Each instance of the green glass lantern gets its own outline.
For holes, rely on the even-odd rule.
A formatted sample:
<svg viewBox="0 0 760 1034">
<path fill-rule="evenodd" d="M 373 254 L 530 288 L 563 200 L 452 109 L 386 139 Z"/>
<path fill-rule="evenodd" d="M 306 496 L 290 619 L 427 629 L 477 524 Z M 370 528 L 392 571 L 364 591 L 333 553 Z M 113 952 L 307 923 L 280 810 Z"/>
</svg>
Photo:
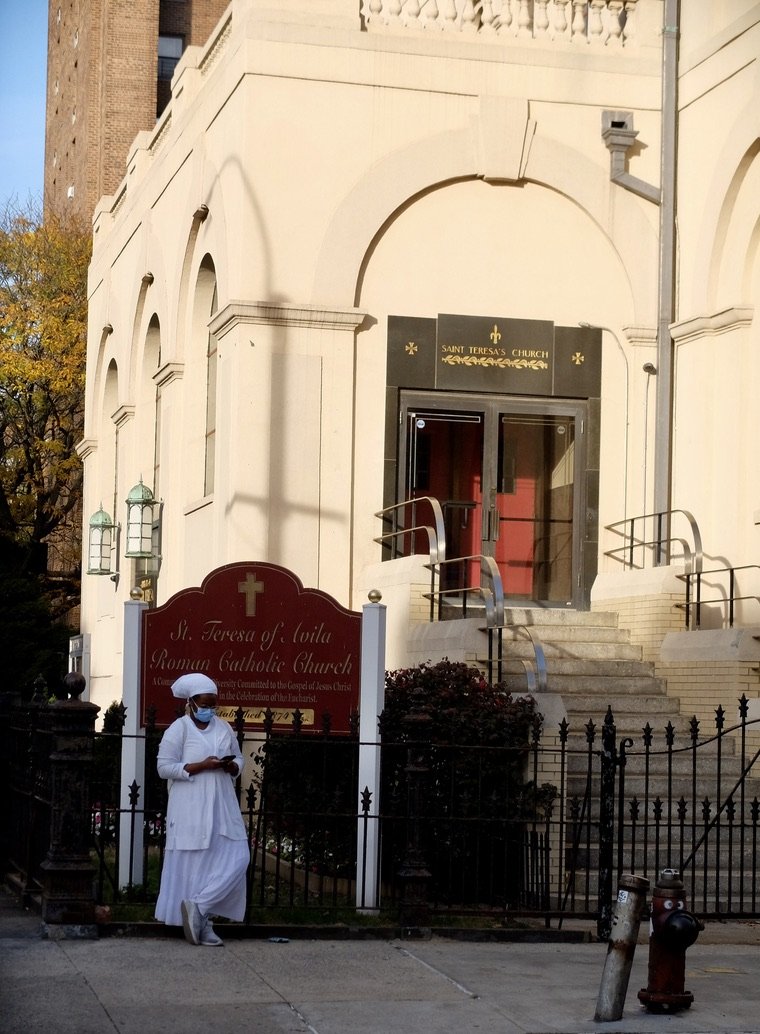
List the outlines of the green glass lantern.
<svg viewBox="0 0 760 1034">
<path fill-rule="evenodd" d="M 130 491 L 126 499 L 127 509 L 126 540 L 125 556 L 132 558 L 141 558 L 148 559 L 153 557 L 153 537 L 154 515 L 156 501 L 152 492 L 141 480 Z"/>
<path fill-rule="evenodd" d="M 112 568 L 115 534 L 117 529 L 109 514 L 104 510 L 101 503 L 100 509 L 92 515 L 89 521 L 88 544 L 88 564 L 87 573 L 95 575 L 111 575 Z"/>
</svg>

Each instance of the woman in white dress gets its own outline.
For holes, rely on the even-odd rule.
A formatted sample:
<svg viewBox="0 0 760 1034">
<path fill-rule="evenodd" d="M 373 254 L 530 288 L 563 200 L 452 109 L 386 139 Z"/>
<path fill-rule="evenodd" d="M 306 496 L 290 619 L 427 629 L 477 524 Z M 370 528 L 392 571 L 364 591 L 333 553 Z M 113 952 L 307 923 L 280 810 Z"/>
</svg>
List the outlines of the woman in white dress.
<svg viewBox="0 0 760 1034">
<path fill-rule="evenodd" d="M 168 781 L 168 804 L 166 820 L 166 848 L 155 914 L 157 919 L 171 925 L 183 925 L 186 940 L 195 945 L 218 946 L 224 944 L 213 929 L 212 916 L 221 916 L 238 921 L 244 919 L 246 899 L 246 873 L 250 858 L 247 836 L 233 782 L 243 767 L 243 759 L 235 734 L 228 723 L 216 717 L 217 686 L 209 677 L 200 673 L 188 673 L 175 681 L 171 688 L 175 697 L 186 700 L 186 713 L 167 729 L 159 745 L 157 767 L 159 776 Z"/>
</svg>

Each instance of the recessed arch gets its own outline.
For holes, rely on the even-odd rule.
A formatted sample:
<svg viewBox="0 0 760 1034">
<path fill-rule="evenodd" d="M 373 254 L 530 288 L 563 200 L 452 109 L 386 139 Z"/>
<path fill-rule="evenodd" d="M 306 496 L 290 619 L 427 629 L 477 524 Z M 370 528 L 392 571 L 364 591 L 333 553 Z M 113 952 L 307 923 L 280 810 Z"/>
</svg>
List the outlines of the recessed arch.
<svg viewBox="0 0 760 1034">
<path fill-rule="evenodd" d="M 367 255 L 383 228 L 414 199 L 450 183 L 481 178 L 476 149 L 473 145 L 474 135 L 469 128 L 430 136 L 396 152 L 375 164 L 338 206 L 322 244 L 316 265 L 313 300 L 338 305 L 357 304 L 357 294 Z M 506 190 L 530 182 L 547 187 L 581 209 L 608 239 L 629 282 L 632 302 L 631 323 L 642 324 L 655 320 L 657 300 L 657 278 L 652 273 L 657 263 L 657 223 L 646 218 L 642 206 L 647 204 L 623 189 L 610 185 L 607 168 L 591 161 L 579 151 L 563 143 L 537 134 L 532 144 L 524 180 L 503 184 Z M 609 204 L 610 190 L 614 191 L 614 206 Z"/>
<path fill-rule="evenodd" d="M 142 360 L 139 370 L 139 378 L 136 388 L 135 433 L 139 435 L 137 446 L 137 455 L 144 457 L 153 457 L 152 469 L 138 472 L 150 486 L 157 498 L 160 494 L 158 485 L 160 462 L 160 450 L 158 446 L 158 437 L 160 433 L 160 387 L 156 385 L 154 377 L 161 364 L 162 337 L 161 324 L 158 314 L 154 312 L 149 319 L 142 348 Z"/>
<path fill-rule="evenodd" d="M 118 366 L 115 359 L 111 358 L 104 372 L 99 445 L 96 456 L 97 474 L 94 479 L 94 484 L 100 491 L 102 505 L 110 512 L 112 517 L 118 521 L 118 470 L 117 447 L 117 429 L 112 417 L 118 411 L 119 405 L 119 377 Z"/>
<path fill-rule="evenodd" d="M 721 281 L 725 279 L 725 257 L 730 258 L 734 247 L 731 229 L 738 203 L 748 177 L 760 154 L 760 115 L 755 104 L 751 103 L 737 115 L 732 129 L 721 148 L 721 161 L 716 163 L 714 175 L 705 196 L 706 200 L 696 252 L 691 297 L 683 297 L 681 308 L 684 316 L 715 312 L 725 304 L 740 304 L 744 299 L 734 297 L 727 300 L 719 297 Z"/>
<path fill-rule="evenodd" d="M 218 351 L 216 337 L 209 329 L 209 323 L 218 309 L 218 289 L 215 264 L 211 255 L 206 253 L 200 261 L 193 300 L 191 329 L 192 356 L 188 364 L 193 368 L 188 371 L 189 391 L 196 390 L 200 395 L 200 405 L 193 407 L 193 412 L 203 415 L 203 457 L 202 496 L 208 496 L 213 492 L 215 483 L 216 424 L 217 414 L 217 381 Z M 194 376 L 196 369 L 199 376 Z"/>
</svg>

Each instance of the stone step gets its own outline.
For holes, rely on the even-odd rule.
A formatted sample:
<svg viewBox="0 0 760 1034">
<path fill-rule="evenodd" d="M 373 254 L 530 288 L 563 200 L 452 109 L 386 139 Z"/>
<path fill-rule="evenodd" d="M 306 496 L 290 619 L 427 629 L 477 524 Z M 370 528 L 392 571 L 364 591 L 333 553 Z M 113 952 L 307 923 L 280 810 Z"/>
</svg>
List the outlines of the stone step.
<svg viewBox="0 0 760 1034">
<path fill-rule="evenodd" d="M 549 671 L 547 677 L 547 691 L 563 694 L 567 707 L 569 696 L 581 693 L 587 693 L 602 696 L 613 694 L 640 694 L 646 696 L 665 694 L 665 683 L 663 679 L 642 674 L 622 676 L 583 674 L 566 674 Z M 515 693 L 525 693 L 526 687 L 524 668 L 521 675 L 518 671 L 505 674 L 503 680 L 508 690 Z"/>
<path fill-rule="evenodd" d="M 619 624 L 617 612 L 589 611 L 579 611 L 568 608 L 526 607 L 513 606 L 505 608 L 505 624 L 540 628 L 549 626 L 566 627 L 580 630 L 588 627 L 617 628 Z"/>
<path fill-rule="evenodd" d="M 634 716 L 640 725 L 644 724 L 642 718 L 650 720 L 650 724 L 664 716 L 660 723 L 664 729 L 669 716 L 680 717 L 677 699 L 661 694 L 646 693 L 636 694 L 629 692 L 601 695 L 581 692 L 564 701 L 568 715 L 593 717 L 599 713 L 606 717 L 607 707 L 611 707 L 616 729 L 627 716 Z"/>
<path fill-rule="evenodd" d="M 558 624 L 508 624 L 503 627 L 502 634 L 505 641 L 512 639 L 518 640 L 533 637 L 540 642 L 544 640 L 570 644 L 574 643 L 595 642 L 615 644 L 630 642 L 630 634 L 628 630 L 620 627 L 616 624 L 573 624 L 566 621 Z"/>
<path fill-rule="evenodd" d="M 648 767 L 650 779 L 657 781 L 658 793 L 663 779 L 667 777 L 669 768 L 680 776 L 691 774 L 695 767 L 690 750 L 686 752 L 674 752 L 670 760 L 665 752 L 650 752 Z M 739 779 L 742 771 L 741 761 L 731 745 L 724 743 L 721 761 L 721 785 L 730 780 L 730 786 Z M 696 772 L 709 774 L 716 780 L 717 751 L 714 744 L 708 744 L 699 748 L 696 761 Z M 587 745 L 583 743 L 581 747 L 569 750 L 566 759 L 566 770 L 571 776 L 585 775 L 587 770 Z M 625 784 L 627 788 L 633 778 L 644 777 L 645 760 L 643 752 L 629 748 L 625 774 Z M 599 764 L 597 760 L 593 779 L 598 780 Z M 760 771 L 753 777 L 751 773 L 748 778 L 760 778 Z"/>
<path fill-rule="evenodd" d="M 646 662 L 639 659 L 630 659 L 609 657 L 601 658 L 574 658 L 551 656 L 545 653 L 548 678 L 552 680 L 561 676 L 587 676 L 595 678 L 624 679 L 639 677 L 654 678 L 654 666 L 652 662 Z M 503 659 L 503 669 L 506 674 L 515 673 L 524 670 L 522 664 L 517 664 L 512 655 L 506 655 Z"/>
<path fill-rule="evenodd" d="M 692 745 L 690 719 L 678 712 L 669 713 L 665 711 L 658 713 L 650 712 L 629 706 L 624 710 L 620 707 L 612 712 L 618 741 L 623 737 L 634 739 L 633 746 L 627 749 L 643 754 L 646 748 L 643 731 L 646 725 L 650 726 L 652 737 L 650 753 L 667 753 L 666 730 L 669 724 L 673 731 L 673 755 L 691 755 Z M 606 702 L 602 700 L 596 709 L 574 710 L 572 698 L 565 698 L 569 731 L 569 740 L 576 749 L 580 740 L 585 746 L 585 728 L 590 718 L 596 727 L 595 747 L 600 745 L 603 725 L 606 717 Z M 727 734 L 721 740 L 723 750 L 732 753 L 736 750 L 737 740 L 733 735 Z M 704 737 L 704 742 L 699 745 L 698 750 L 707 751 L 707 743 L 717 744 L 717 738 Z M 633 704 L 639 698 L 629 697 Z M 545 729 L 546 734 L 554 730 Z"/>
<path fill-rule="evenodd" d="M 509 637 L 504 636 L 502 648 L 503 657 L 508 661 L 512 659 L 532 659 L 535 654 L 534 642 L 540 644 L 547 661 L 562 660 L 585 660 L 602 662 L 612 660 L 641 661 L 642 649 L 621 638 L 617 641 L 591 639 L 563 641 L 553 636 L 551 640 L 533 639 L 520 634 Z"/>
<path fill-rule="evenodd" d="M 634 740 L 632 749 L 645 751 L 643 729 L 648 722 L 652 731 L 651 751 L 667 751 L 665 729 L 669 723 L 674 729 L 674 752 L 692 748 L 687 725 L 682 716 L 668 708 L 668 698 L 655 697 L 654 700 L 662 702 L 662 710 L 639 710 L 632 706 L 625 708 L 619 707 L 613 711 L 613 716 L 617 739 L 629 738 Z M 603 726 L 607 716 L 606 701 L 597 708 L 584 708 L 576 711 L 572 706 L 567 707 L 567 719 L 572 746 L 576 748 L 578 739 L 586 743 L 586 730 L 589 720 L 595 725 L 595 746 L 600 746 Z M 628 698 L 633 702 L 645 698 L 632 695 Z"/>
</svg>

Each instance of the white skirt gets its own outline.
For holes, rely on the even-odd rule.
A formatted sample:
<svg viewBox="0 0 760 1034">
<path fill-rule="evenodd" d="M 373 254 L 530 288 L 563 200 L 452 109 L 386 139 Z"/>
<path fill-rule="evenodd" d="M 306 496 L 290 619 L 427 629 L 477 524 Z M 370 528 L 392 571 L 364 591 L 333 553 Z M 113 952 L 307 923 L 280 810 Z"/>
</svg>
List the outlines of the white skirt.
<svg viewBox="0 0 760 1034">
<path fill-rule="evenodd" d="M 244 918 L 246 901 L 246 873 L 250 858 L 247 840 L 233 840 L 215 833 L 208 848 L 195 850 L 166 850 L 161 876 L 160 888 L 155 910 L 155 918 L 170 925 L 182 925 L 181 904 L 183 900 L 194 900 L 202 914 L 223 917 L 239 921 Z"/>
</svg>

